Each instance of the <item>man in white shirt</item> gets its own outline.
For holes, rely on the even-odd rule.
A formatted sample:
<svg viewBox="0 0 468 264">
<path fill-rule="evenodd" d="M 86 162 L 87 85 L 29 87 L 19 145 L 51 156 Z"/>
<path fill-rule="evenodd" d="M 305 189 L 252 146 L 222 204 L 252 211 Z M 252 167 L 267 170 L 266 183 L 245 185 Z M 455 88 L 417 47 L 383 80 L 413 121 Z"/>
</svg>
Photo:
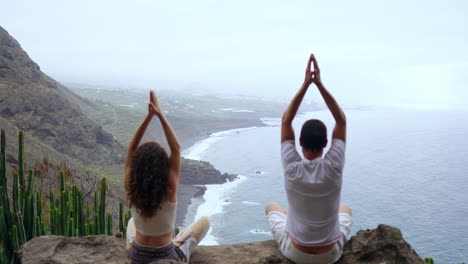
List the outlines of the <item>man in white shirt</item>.
<svg viewBox="0 0 468 264">
<path fill-rule="evenodd" d="M 296 94 L 282 117 L 281 136 L 281 156 L 284 173 L 284 179 L 289 211 L 282 208 L 276 203 L 269 203 L 265 209 L 269 225 L 283 255 L 294 262 L 299 263 L 333 263 L 341 257 L 344 244 L 350 232 L 352 221 L 352 210 L 348 206 L 340 205 L 340 198 L 345 157 L 346 127 L 346 116 L 336 101 L 321 82 L 320 71 L 315 57 L 312 53 L 307 64 L 304 83 Z M 304 159 L 298 153 L 295 146 L 295 137 L 292 122 L 309 87 L 314 82 L 335 120 L 335 126 L 333 130 L 330 150 L 323 157 L 323 151 L 327 144 L 327 133 L 325 125 L 320 120 L 314 119 L 306 121 L 302 128 L 299 140 Z"/>
</svg>

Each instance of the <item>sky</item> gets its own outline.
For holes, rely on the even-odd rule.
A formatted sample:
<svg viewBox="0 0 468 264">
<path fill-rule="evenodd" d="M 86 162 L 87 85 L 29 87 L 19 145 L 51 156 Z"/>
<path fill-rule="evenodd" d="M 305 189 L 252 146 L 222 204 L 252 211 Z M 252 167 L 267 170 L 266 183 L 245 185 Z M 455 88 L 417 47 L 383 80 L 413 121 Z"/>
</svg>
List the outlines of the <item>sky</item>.
<svg viewBox="0 0 468 264">
<path fill-rule="evenodd" d="M 436 108 L 468 108 L 468 1 L 377 1 L 373 0 L 337 1 L 258 1 L 248 0 L 226 1 L 204 0 L 193 1 L 119 0 L 90 0 L 68 1 L 60 0 L 22 1 L 1 0 L 0 25 L 16 38 L 34 61 L 40 65 L 42 70 L 58 81 L 145 89 L 178 89 L 189 92 L 193 90 L 202 89 L 208 92 L 260 96 L 270 98 L 291 98 L 302 83 L 307 58 L 313 51 L 319 62 L 323 82 L 337 99 L 347 105 L 400 105 Z M 319 101 L 313 91 L 307 98 Z"/>
</svg>

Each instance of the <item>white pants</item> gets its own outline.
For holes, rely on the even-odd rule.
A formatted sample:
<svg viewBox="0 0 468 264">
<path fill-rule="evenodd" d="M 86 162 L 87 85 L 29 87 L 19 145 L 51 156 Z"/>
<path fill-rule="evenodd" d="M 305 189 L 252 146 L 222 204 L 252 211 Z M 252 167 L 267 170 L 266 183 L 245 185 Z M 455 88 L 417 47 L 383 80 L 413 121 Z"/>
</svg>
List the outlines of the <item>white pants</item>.
<svg viewBox="0 0 468 264">
<path fill-rule="evenodd" d="M 352 218 L 349 214 L 343 213 L 339 213 L 339 220 L 340 230 L 342 234 L 341 238 L 336 243 L 334 248 L 328 252 L 321 254 L 310 254 L 302 252 L 295 248 L 291 241 L 291 238 L 287 235 L 285 231 L 287 215 L 281 212 L 273 211 L 268 214 L 267 219 L 271 229 L 273 237 L 277 241 L 280 250 L 283 256 L 296 263 L 334 263 L 340 258 L 343 252 L 343 248 L 349 234 L 350 234 L 352 223 Z"/>
</svg>

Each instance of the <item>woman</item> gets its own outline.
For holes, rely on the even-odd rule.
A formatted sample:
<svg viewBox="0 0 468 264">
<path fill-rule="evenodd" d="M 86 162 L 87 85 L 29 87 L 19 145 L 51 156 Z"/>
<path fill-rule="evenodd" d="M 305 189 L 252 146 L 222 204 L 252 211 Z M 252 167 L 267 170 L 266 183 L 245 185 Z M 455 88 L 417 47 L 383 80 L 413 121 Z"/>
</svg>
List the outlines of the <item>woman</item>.
<svg viewBox="0 0 468 264">
<path fill-rule="evenodd" d="M 181 152 L 179 143 L 175 133 L 159 106 L 155 94 L 151 90 L 148 108 L 148 114 L 143 122 L 139 127 L 129 145 L 125 168 L 125 187 L 128 201 L 131 208 L 132 215 L 127 228 L 127 241 L 128 255 L 132 263 L 147 263 L 161 259 L 171 259 L 188 263 L 191 251 L 204 237 L 209 228 L 208 218 L 203 217 L 180 234 L 173 240 L 173 233 L 175 229 L 175 224 L 177 201 L 177 191 L 180 174 Z M 153 116 L 157 117 L 160 121 L 170 149 L 170 156 L 157 142 L 147 142 L 138 146 Z"/>
</svg>

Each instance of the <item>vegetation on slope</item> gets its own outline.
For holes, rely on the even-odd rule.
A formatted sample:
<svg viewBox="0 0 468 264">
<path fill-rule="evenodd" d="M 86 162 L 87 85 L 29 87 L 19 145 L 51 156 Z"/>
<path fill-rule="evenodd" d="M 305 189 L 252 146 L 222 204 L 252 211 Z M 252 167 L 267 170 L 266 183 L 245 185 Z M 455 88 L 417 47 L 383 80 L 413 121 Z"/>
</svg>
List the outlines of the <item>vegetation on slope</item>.
<svg viewBox="0 0 468 264">
<path fill-rule="evenodd" d="M 60 174 L 60 181 L 57 189 L 50 188 L 46 194 L 42 188 L 36 191 L 35 170 L 26 171 L 24 160 L 24 132 L 19 132 L 18 157 L 18 165 L 12 176 L 14 182 L 9 184 L 7 179 L 6 144 L 5 130 L 1 130 L 0 157 L 0 263 L 20 263 L 18 252 L 24 243 L 37 236 L 47 235 L 78 236 L 105 234 L 112 235 L 114 231 L 113 220 L 114 216 L 106 211 L 106 198 L 107 190 L 106 177 L 101 180 L 99 189 L 94 194 L 94 209 L 85 203 L 86 191 L 77 185 L 66 182 L 64 170 Z M 124 215 L 122 202 L 119 207 L 119 230 L 124 236 L 126 226 L 130 215 L 129 211 Z"/>
</svg>

